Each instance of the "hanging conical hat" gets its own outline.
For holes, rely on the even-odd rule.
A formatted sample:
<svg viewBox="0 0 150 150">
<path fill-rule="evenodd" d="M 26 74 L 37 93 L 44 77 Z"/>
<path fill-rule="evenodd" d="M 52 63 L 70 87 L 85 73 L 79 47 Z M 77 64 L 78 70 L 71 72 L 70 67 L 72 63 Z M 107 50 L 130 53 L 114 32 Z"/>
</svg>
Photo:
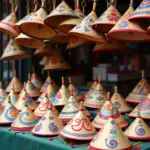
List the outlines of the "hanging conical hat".
<svg viewBox="0 0 150 150">
<path fill-rule="evenodd" d="M 130 142 L 121 129 L 118 125 L 116 121 L 113 117 L 114 116 L 110 116 L 106 124 L 102 130 L 100 130 L 90 143 L 90 150 L 113 150 L 111 149 L 118 150 L 130 150 L 131 148 L 131 144 Z"/>
<path fill-rule="evenodd" d="M 22 109 L 22 110 L 19 115 L 11 125 L 11 128 L 9 129 L 21 131 L 27 130 L 29 130 L 33 129 L 34 126 L 38 123 L 38 119 L 30 109 L 26 106 Z"/>
<path fill-rule="evenodd" d="M 2 86 L 2 82 L 0 82 L 0 104 L 3 104 L 4 103 L 6 98 L 7 98 L 8 94 L 7 93 L 3 88 Z"/>
<path fill-rule="evenodd" d="M 58 92 L 57 93 L 55 97 L 52 101 L 54 106 L 62 106 L 66 105 L 69 97 L 69 92 L 65 85 L 64 81 L 64 77 L 62 77 L 62 85 Z"/>
<path fill-rule="evenodd" d="M 93 92 L 85 97 L 84 106 L 92 108 L 101 108 L 101 107 L 104 103 L 106 99 L 106 92 L 101 82 L 101 77 L 100 75 L 99 81 L 95 88 Z"/>
<path fill-rule="evenodd" d="M 45 39 L 49 39 L 53 38 L 56 34 L 55 30 L 53 28 L 49 27 L 44 24 L 44 20 L 47 16 L 47 14 L 45 10 L 44 9 L 44 5 L 45 1 L 42 1 L 42 5 L 40 9 L 35 12 L 27 19 L 20 25 L 20 28 L 21 32 L 33 38 L 44 40 Z"/>
<path fill-rule="evenodd" d="M 54 114 L 52 109 L 50 107 L 46 113 L 37 124 L 32 130 L 32 133 L 36 135 L 45 136 L 53 136 L 58 135 L 61 130 L 62 130 L 63 126 L 63 125 L 60 119 Z"/>
<path fill-rule="evenodd" d="M 11 103 L 10 98 L 9 96 L 9 100 L 8 104 L 4 107 L 0 109 L 3 109 L 0 114 L 0 124 L 10 124 L 14 121 L 17 116 L 18 118 L 19 112 Z"/>
<path fill-rule="evenodd" d="M 101 32 L 108 33 L 114 25 L 118 22 L 121 17 L 120 13 L 118 11 L 114 5 L 115 5 L 115 4 L 114 0 L 112 0 L 112 1 L 109 8 L 101 15 L 97 21 L 93 23 L 92 28 L 98 32 Z"/>
<path fill-rule="evenodd" d="M 48 57 L 43 57 L 39 63 L 39 65 L 43 66 L 47 65 L 48 61 Z"/>
<path fill-rule="evenodd" d="M 71 93 L 67 103 L 62 110 L 59 116 L 60 119 L 65 122 L 69 122 L 79 111 L 79 108 L 80 104 L 78 100 L 73 96 L 73 93 Z M 91 115 L 84 107 L 83 105 L 83 111 L 85 115 L 89 118 L 91 117 Z"/>
<path fill-rule="evenodd" d="M 1 57 L 1 60 L 19 60 L 24 59 L 29 57 L 28 53 L 25 51 L 18 45 L 17 44 L 12 38 L 7 45 L 4 51 L 4 52 Z"/>
<path fill-rule="evenodd" d="M 95 11 L 96 7 L 96 1 L 94 1 L 93 9 L 91 13 L 83 19 L 81 23 L 73 28 L 69 33 L 70 34 L 79 38 L 80 38 L 91 41 L 96 42 L 104 43 L 106 42 L 105 39 L 102 34 L 96 32 L 92 29 L 91 25 L 97 20 L 97 16 Z"/>
<path fill-rule="evenodd" d="M 92 125 L 88 118 L 85 115 L 83 111 L 83 103 L 81 102 L 80 110 L 79 111 L 67 125 L 60 131 L 60 135 L 66 138 L 72 139 L 75 140 L 89 140 L 93 139 L 93 138 L 96 134 L 96 130 Z"/>
<path fill-rule="evenodd" d="M 148 83 L 146 79 L 144 77 L 144 71 L 142 71 L 142 78 L 136 86 L 132 91 L 127 97 L 125 100 L 128 102 L 135 103 L 140 103 L 140 101 L 145 100 L 146 97 L 149 92 Z"/>
<path fill-rule="evenodd" d="M 32 48 L 40 48 L 45 46 L 44 42 L 41 40 L 37 40 L 39 39 L 32 38 L 26 35 L 21 33 L 22 34 L 20 34 L 15 38 L 15 42 L 20 45 L 25 47 Z"/>
<path fill-rule="evenodd" d="M 26 85 L 26 90 L 30 97 L 36 97 L 40 96 L 40 92 L 34 85 L 31 81 L 30 74 L 28 74 L 28 81 Z"/>
<path fill-rule="evenodd" d="M 70 69 L 70 67 L 68 63 L 66 61 L 61 53 L 62 52 L 56 51 L 52 54 L 53 55 L 49 57 L 48 63 L 44 68 L 44 70 L 61 70 Z"/>
<path fill-rule="evenodd" d="M 18 32 L 15 28 L 15 25 L 17 21 L 16 12 L 13 12 L 5 18 L 0 22 L 0 31 L 10 36 L 16 37 L 19 33 Z"/>
<path fill-rule="evenodd" d="M 71 92 L 73 92 L 73 95 L 79 100 L 83 100 L 84 99 L 84 95 L 82 94 L 72 82 L 72 80 L 70 76 L 69 78 L 69 83 L 68 90 Z"/>
<path fill-rule="evenodd" d="M 99 128 L 97 129 L 102 128 L 103 128 L 105 124 L 111 115 L 111 112 L 112 110 L 113 109 L 113 113 L 114 118 L 120 127 L 123 128 L 127 127 L 128 123 L 126 121 L 122 116 L 117 109 L 110 100 L 110 93 L 107 94 L 107 99 L 103 106 L 102 106 L 101 110 L 100 110 L 95 118 L 92 123 L 94 127 Z M 112 108 L 115 107 L 113 108 L 115 109 Z"/>
<path fill-rule="evenodd" d="M 120 113 L 128 112 L 132 110 L 133 109 L 129 106 L 128 105 L 125 101 L 123 97 L 118 93 L 118 88 L 119 87 L 115 86 L 115 91 L 111 99 L 111 101 L 118 110 Z"/>
<path fill-rule="evenodd" d="M 150 40 L 150 37 L 143 28 L 143 27 L 140 26 L 139 22 L 133 21 L 129 21 L 129 19 L 131 15 L 134 11 L 134 9 L 132 5 L 130 5 L 129 9 L 128 9 L 118 22 L 110 31 L 107 35 L 108 37 L 119 40 L 131 42 L 132 41 L 146 41 Z"/>
<path fill-rule="evenodd" d="M 16 76 L 16 70 L 14 70 L 14 76 L 7 87 L 5 91 L 7 92 L 11 92 L 12 88 L 13 89 L 17 92 L 20 92 L 22 90 L 23 86 L 21 82 Z"/>
<path fill-rule="evenodd" d="M 69 6 L 65 1 L 66 0 L 62 0 L 62 2 L 50 13 L 44 21 L 45 24 L 51 26 L 55 27 L 56 29 L 57 27 L 60 23 L 66 19 L 71 18 L 78 18 L 78 16 L 76 14 Z"/>
<path fill-rule="evenodd" d="M 148 126 L 141 117 L 140 115 L 139 108 L 138 110 L 138 116 L 136 118 L 130 125 L 126 130 L 124 133 L 126 134 L 129 139 L 142 140 L 146 140 L 150 139 L 150 130 Z"/>
</svg>

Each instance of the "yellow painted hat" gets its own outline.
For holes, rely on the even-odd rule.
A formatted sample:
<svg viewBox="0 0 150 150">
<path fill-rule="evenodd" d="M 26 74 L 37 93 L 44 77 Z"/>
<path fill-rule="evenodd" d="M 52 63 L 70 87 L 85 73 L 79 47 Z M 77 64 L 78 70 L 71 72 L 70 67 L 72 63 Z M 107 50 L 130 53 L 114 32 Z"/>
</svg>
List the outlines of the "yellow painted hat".
<svg viewBox="0 0 150 150">
<path fill-rule="evenodd" d="M 29 57 L 28 53 L 21 48 L 12 38 L 7 45 L 4 51 L 4 52 L 1 57 L 1 60 L 19 60 L 24 59 Z"/>
<path fill-rule="evenodd" d="M 49 26 L 53 26 L 53 27 L 57 28 L 57 27 L 60 23 L 66 19 L 71 18 L 78 18 L 78 16 L 76 14 L 66 2 L 65 0 L 61 0 L 63 1 L 50 13 L 44 21 L 45 24 Z"/>
<path fill-rule="evenodd" d="M 70 76 L 69 78 L 69 83 L 68 90 L 71 92 L 73 92 L 73 94 L 77 100 L 83 100 L 84 98 L 84 96 L 77 88 L 72 82 L 72 80 Z"/>
<path fill-rule="evenodd" d="M 133 103 L 140 103 L 140 101 L 145 100 L 145 99 L 149 92 L 148 83 L 146 79 L 144 77 L 144 72 L 142 69 L 142 78 L 132 91 L 127 97 L 125 100 L 128 102 Z"/>
<path fill-rule="evenodd" d="M 45 115 L 40 119 L 36 126 L 32 129 L 32 133 L 36 135 L 43 136 L 54 136 L 59 134 L 59 133 L 62 129 L 64 127 L 60 119 L 56 116 L 51 108 L 49 108 Z"/>
<path fill-rule="evenodd" d="M 85 97 L 84 106 L 92 108 L 101 108 L 104 103 L 105 103 L 106 97 L 106 92 L 101 82 L 101 75 L 99 78 L 99 81 L 95 88 L 93 92 Z"/>
<path fill-rule="evenodd" d="M 115 0 L 112 0 L 112 1 L 108 9 L 101 15 L 97 21 L 93 23 L 92 28 L 98 32 L 101 32 L 108 33 L 112 28 L 119 20 L 121 17 L 120 13 L 118 11 L 115 6 Z"/>
<path fill-rule="evenodd" d="M 70 67 L 68 63 L 66 61 L 62 54 L 62 53 L 57 50 L 58 51 L 56 51 L 52 54 L 53 55 L 49 57 L 48 63 L 44 68 L 44 70 L 61 70 L 70 69 Z"/>
<path fill-rule="evenodd" d="M 97 20 L 97 16 L 95 11 L 96 9 L 96 1 L 94 1 L 93 9 L 90 14 L 83 19 L 81 23 L 73 28 L 69 33 L 70 35 L 75 36 L 79 38 L 84 39 L 90 41 L 96 42 L 105 43 L 106 41 L 104 37 L 101 33 L 98 33 L 91 28 L 93 27 L 91 27 L 93 23 Z"/>
<path fill-rule="evenodd" d="M 48 61 L 48 57 L 44 56 L 46 57 L 43 57 L 39 63 L 39 65 L 43 66 L 47 65 Z"/>
<path fill-rule="evenodd" d="M 123 97 L 118 93 L 118 88 L 119 87 L 115 86 L 115 91 L 111 99 L 111 101 L 121 114 L 122 113 L 128 112 L 132 110 L 133 109 L 129 106 L 128 105 L 125 101 Z"/>
<path fill-rule="evenodd" d="M 29 73 L 28 75 L 28 81 L 26 85 L 26 90 L 30 97 L 36 97 L 40 96 L 40 92 L 34 85 L 31 81 L 31 78 Z"/>
<path fill-rule="evenodd" d="M 129 19 L 134 11 L 133 4 L 130 4 L 130 6 L 123 16 L 121 18 L 117 23 L 110 31 L 107 35 L 108 37 L 118 40 L 130 42 L 135 41 L 149 41 L 150 39 L 150 37 L 143 28 L 140 24 L 140 22 L 134 21 L 129 21 Z"/>
<path fill-rule="evenodd" d="M 111 112 L 112 110 L 113 109 L 113 113 L 114 118 L 119 126 L 122 128 L 126 128 L 128 125 L 128 124 L 121 114 L 120 113 L 116 107 L 115 108 L 114 106 L 112 102 L 110 100 L 110 93 L 107 94 L 107 99 L 103 106 L 102 106 L 101 110 L 100 110 L 95 118 L 92 123 L 94 127 L 99 128 L 97 129 L 102 128 L 103 128 L 105 124 L 111 115 Z M 115 109 L 112 108 L 114 107 L 114 108 Z"/>
<path fill-rule="evenodd" d="M 11 124 L 16 118 L 19 114 L 19 112 L 11 103 L 10 98 L 9 96 L 9 101 L 7 105 L 5 107 L 1 107 L 0 116 L 0 124 Z"/>
<path fill-rule="evenodd" d="M 55 97 L 52 101 L 53 105 L 56 106 L 62 106 L 66 105 L 69 97 L 69 92 L 66 86 L 65 85 L 64 81 L 64 77 L 62 77 L 62 85 L 58 92 L 57 93 Z"/>
<path fill-rule="evenodd" d="M 80 110 L 79 111 L 73 118 L 60 132 L 60 136 L 70 139 L 77 140 L 92 140 L 93 138 L 96 134 L 96 129 L 93 127 L 91 122 L 90 121 L 85 115 L 83 111 L 83 103 L 81 102 Z"/>
<path fill-rule="evenodd" d="M 60 119 L 64 122 L 69 122 L 79 111 L 80 105 L 79 101 L 74 97 L 76 96 L 73 96 L 73 93 L 71 93 L 67 103 L 63 108 L 59 116 Z M 83 105 L 83 111 L 86 116 L 86 117 L 90 118 L 91 116 L 91 115 L 84 107 Z"/>
<path fill-rule="evenodd" d="M 19 115 L 11 125 L 11 129 L 10 127 L 11 130 L 24 131 L 32 130 L 34 126 L 38 123 L 38 119 L 30 109 L 26 106 L 21 110 L 21 113 L 20 111 Z"/>
<path fill-rule="evenodd" d="M 17 77 L 16 74 L 16 70 L 14 70 L 14 76 L 8 85 L 5 91 L 7 92 L 11 92 L 12 88 L 13 89 L 17 92 L 20 92 L 22 90 L 23 86 L 21 82 Z"/>
<path fill-rule="evenodd" d="M 3 88 L 2 86 L 2 82 L 0 82 L 0 104 L 3 104 L 4 103 L 6 98 L 7 98 L 8 94 L 7 93 Z"/>
<path fill-rule="evenodd" d="M 118 125 L 116 121 L 113 117 L 114 116 L 110 116 L 107 122 L 102 130 L 100 130 L 90 143 L 90 150 L 114 150 L 112 149 L 117 150 L 130 150 L 132 145 L 131 144 L 130 142 L 122 130 Z"/>
</svg>

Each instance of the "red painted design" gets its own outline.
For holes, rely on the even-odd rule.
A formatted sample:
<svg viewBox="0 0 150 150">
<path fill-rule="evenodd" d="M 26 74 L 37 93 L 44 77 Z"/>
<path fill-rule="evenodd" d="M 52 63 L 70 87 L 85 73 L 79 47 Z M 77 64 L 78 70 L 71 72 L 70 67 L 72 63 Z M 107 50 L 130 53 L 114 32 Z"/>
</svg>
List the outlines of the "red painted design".
<svg viewBox="0 0 150 150">
<path fill-rule="evenodd" d="M 51 60 L 52 65 L 53 64 L 57 64 L 57 60 L 53 58 Z"/>
<path fill-rule="evenodd" d="M 44 111 L 48 110 L 49 102 L 42 102 L 40 107 L 39 108 L 40 111 Z"/>
<path fill-rule="evenodd" d="M 61 99 L 62 98 L 62 94 L 60 93 L 57 95 L 57 99 Z"/>
</svg>

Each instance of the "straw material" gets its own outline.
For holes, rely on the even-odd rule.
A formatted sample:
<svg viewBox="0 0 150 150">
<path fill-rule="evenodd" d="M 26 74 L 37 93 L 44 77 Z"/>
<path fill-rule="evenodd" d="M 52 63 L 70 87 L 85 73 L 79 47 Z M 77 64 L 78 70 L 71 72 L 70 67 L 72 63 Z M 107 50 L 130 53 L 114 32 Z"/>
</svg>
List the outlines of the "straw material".
<svg viewBox="0 0 150 150">
<path fill-rule="evenodd" d="M 2 82 L 0 82 L 0 104 L 3 104 L 8 95 L 6 91 L 2 88 Z"/>
<path fill-rule="evenodd" d="M 52 109 L 49 109 L 46 113 L 42 118 L 32 130 L 32 133 L 36 135 L 43 136 L 55 136 L 59 134 L 59 133 L 62 129 L 64 127 L 60 119 L 53 113 Z"/>
<path fill-rule="evenodd" d="M 65 1 L 66 0 L 62 0 L 62 2 L 50 13 L 44 21 L 45 24 L 51 26 L 55 27 L 56 29 L 57 27 L 60 23 L 66 19 L 71 18 L 78 18 L 78 17 L 75 12 L 71 9 Z"/>
<path fill-rule="evenodd" d="M 108 9 L 101 15 L 97 21 L 93 23 L 92 28 L 98 32 L 101 32 L 108 33 L 112 28 L 119 20 L 121 17 L 120 13 L 118 11 L 115 7 L 113 3 L 112 3 Z"/>
<path fill-rule="evenodd" d="M 31 81 L 35 87 L 39 90 L 40 90 L 43 84 L 42 80 L 40 79 L 36 73 L 32 73 L 31 77 Z"/>
<path fill-rule="evenodd" d="M 39 63 L 39 65 L 43 66 L 47 65 L 48 61 L 48 57 L 43 57 Z"/>
<path fill-rule="evenodd" d="M 53 38 L 56 34 L 55 30 L 53 28 L 49 27 L 44 24 L 44 20 L 47 16 L 47 14 L 43 8 L 41 7 L 39 10 L 34 13 L 20 25 L 20 28 L 21 32 L 33 38 L 40 39 L 40 40 L 44 40 Z"/>
<path fill-rule="evenodd" d="M 48 63 L 44 68 L 44 70 L 61 70 L 70 69 L 70 67 L 68 63 L 66 61 L 61 53 L 62 52 L 56 51 L 52 54 L 53 55 L 49 57 Z"/>
<path fill-rule="evenodd" d="M 97 134 L 90 143 L 90 150 L 113 150 L 111 149 L 118 150 L 130 150 L 131 148 L 131 144 L 130 142 L 118 125 L 115 120 L 111 116 L 108 121 L 104 127 L 103 130 L 99 131 Z"/>
<path fill-rule="evenodd" d="M 19 33 L 18 32 L 15 28 L 15 25 L 17 21 L 16 13 L 14 12 L 13 12 L 5 18 L 0 22 L 0 31 L 4 33 L 5 34 L 9 35 L 10 36 L 16 37 Z"/>
<path fill-rule="evenodd" d="M 37 124 L 38 120 L 32 111 L 26 106 L 22 109 L 22 110 L 19 115 L 11 125 L 11 128 L 9 129 L 21 131 L 25 131 L 25 130 L 27 131 L 33 129 L 33 127 Z"/>
<path fill-rule="evenodd" d="M 21 33 L 22 34 L 20 34 L 15 38 L 15 42 L 20 45 L 25 47 L 32 48 L 40 48 L 45 46 L 44 42 L 41 40 L 35 39 L 30 37 L 26 35 Z"/>
<path fill-rule="evenodd" d="M 26 51 L 25 51 L 18 45 L 17 44 L 13 39 L 11 39 L 5 49 L 4 52 L 1 57 L 1 60 L 19 60 L 24 59 L 29 57 L 29 56 Z"/>
<path fill-rule="evenodd" d="M 109 37 L 115 39 L 129 42 L 134 41 L 148 41 L 150 40 L 150 36 L 148 35 L 147 34 L 145 30 L 140 26 L 139 22 L 135 22 L 129 21 L 129 19 L 131 15 L 134 11 L 133 7 L 129 7 L 129 8 L 126 12 L 121 18 L 118 22 L 111 30 L 107 35 Z"/>
</svg>

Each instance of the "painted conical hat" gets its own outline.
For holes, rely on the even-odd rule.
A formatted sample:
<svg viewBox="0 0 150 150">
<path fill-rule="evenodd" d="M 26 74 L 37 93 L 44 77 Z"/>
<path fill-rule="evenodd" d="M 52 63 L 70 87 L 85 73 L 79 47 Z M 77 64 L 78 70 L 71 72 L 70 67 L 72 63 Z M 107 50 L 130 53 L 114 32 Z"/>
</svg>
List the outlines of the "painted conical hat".
<svg viewBox="0 0 150 150">
<path fill-rule="evenodd" d="M 9 98 L 9 102 L 5 107 L 1 108 L 2 110 L 0 114 L 0 124 L 10 124 L 14 121 L 17 116 L 18 118 L 19 112 L 11 103 Z"/>
<path fill-rule="evenodd" d="M 19 33 L 18 32 L 15 28 L 15 25 L 17 22 L 16 12 L 13 12 L 5 18 L 0 22 L 0 31 L 10 36 L 16 37 Z"/>
<path fill-rule="evenodd" d="M 101 108 L 101 107 L 104 103 L 106 99 L 106 92 L 101 82 L 101 77 L 100 75 L 99 81 L 95 88 L 93 92 L 85 97 L 84 106 L 92 108 Z"/>
<path fill-rule="evenodd" d="M 7 45 L 4 51 L 4 52 L 1 57 L 1 60 L 19 60 L 24 59 L 29 57 L 28 53 L 21 48 L 12 38 Z"/>
<path fill-rule="evenodd" d="M 115 4 L 114 0 L 113 0 L 110 5 L 108 9 L 101 15 L 97 21 L 93 23 L 92 28 L 98 32 L 101 32 L 108 33 L 114 25 L 118 22 L 121 17 L 120 13 L 118 11 L 114 5 L 115 5 Z"/>
<path fill-rule="evenodd" d="M 46 113 L 32 130 L 32 133 L 36 135 L 45 136 L 54 136 L 59 134 L 59 133 L 62 129 L 64 127 L 60 119 L 54 114 L 52 109 L 50 107 Z"/>
<path fill-rule="evenodd" d="M 6 98 L 7 98 L 8 94 L 7 93 L 3 88 L 2 86 L 2 82 L 0 82 L 0 104 L 3 104 L 4 103 Z"/>
<path fill-rule="evenodd" d="M 39 65 L 43 66 L 47 65 L 48 61 L 48 57 L 43 57 L 39 63 Z"/>
<path fill-rule="evenodd" d="M 62 85 L 58 92 L 57 93 L 55 97 L 52 101 L 54 106 L 62 106 L 66 105 L 69 97 L 69 92 L 66 86 L 65 85 L 64 81 L 64 77 L 62 77 Z"/>
<path fill-rule="evenodd" d="M 66 19 L 71 18 L 78 18 L 78 16 L 76 14 L 69 6 L 65 1 L 66 0 L 62 0 L 62 2 L 50 13 L 44 21 L 45 24 L 51 26 L 55 27 L 56 29 L 57 27 L 60 23 Z"/>
<path fill-rule="evenodd" d="M 7 87 L 5 91 L 8 92 L 10 92 L 13 88 L 16 92 L 20 92 L 22 90 L 23 86 L 21 82 L 16 76 L 16 72 L 14 69 L 14 76 Z"/>
<path fill-rule="evenodd" d="M 19 115 L 11 125 L 11 129 L 14 130 L 22 131 L 26 130 L 30 130 L 33 129 L 34 126 L 38 123 L 38 119 L 30 109 L 26 106 L 21 110 L 21 111 Z"/>
<path fill-rule="evenodd" d="M 148 126 L 141 117 L 140 115 L 139 108 L 138 111 L 138 116 L 136 118 L 125 131 L 124 133 L 126 134 L 129 139 L 142 140 L 146 140 L 150 139 L 150 131 Z"/>
<path fill-rule="evenodd" d="M 26 90 L 30 97 L 36 97 L 40 96 L 40 92 L 34 85 L 31 81 L 30 74 L 28 74 L 28 81 L 26 85 Z"/>
<path fill-rule="evenodd" d="M 60 135 L 66 138 L 77 140 L 89 140 L 93 139 L 93 138 L 96 134 L 96 130 L 92 125 L 92 124 L 89 120 L 85 115 L 83 111 L 83 103 L 81 102 L 80 110 L 79 111 L 67 125 L 60 131 Z"/>
<path fill-rule="evenodd" d="M 70 69 L 70 67 L 68 63 L 66 61 L 61 53 L 62 52 L 56 51 L 52 54 L 53 55 L 49 57 L 48 63 L 44 68 L 44 70 L 61 70 Z"/>
<path fill-rule="evenodd" d="M 120 113 L 128 112 L 132 110 L 133 109 L 129 106 L 128 105 L 125 101 L 123 97 L 118 93 L 118 88 L 119 87 L 115 86 L 115 91 L 111 99 L 111 101 L 118 110 Z"/>
<path fill-rule="evenodd" d="M 132 91 L 127 97 L 125 100 L 128 102 L 135 103 L 140 103 L 140 101 L 145 100 L 146 97 L 149 91 L 148 84 L 147 80 L 144 78 L 144 71 L 142 71 L 142 78 Z"/>
<path fill-rule="evenodd" d="M 130 150 L 131 148 L 131 144 L 127 137 L 125 135 L 122 130 L 118 125 L 116 121 L 113 117 L 110 117 L 107 122 L 103 129 L 97 133 L 97 134 L 90 143 L 90 150 L 113 150 L 111 149 L 118 150 Z"/>
<path fill-rule="evenodd" d="M 129 21 L 129 19 L 131 15 L 134 11 L 133 7 L 132 6 L 131 4 L 129 8 L 130 9 L 128 9 L 118 22 L 110 31 L 107 35 L 108 37 L 119 40 L 131 42 L 132 41 L 146 41 L 150 40 L 150 37 L 143 28 L 143 27 L 140 26 L 139 22 L 133 21 Z"/>
<path fill-rule="evenodd" d="M 110 100 L 110 95 L 108 92 L 107 97 L 107 99 L 103 106 L 102 106 L 101 110 L 100 110 L 95 118 L 92 123 L 94 127 L 99 128 L 103 128 L 105 124 L 111 115 L 111 112 L 112 110 L 113 109 L 113 113 L 114 118 L 120 127 L 123 128 L 127 127 L 128 123 L 126 121 L 122 116 L 117 109 Z M 115 109 L 112 108 L 115 107 L 113 108 Z"/>
<path fill-rule="evenodd" d="M 96 7 L 96 1 L 94 1 L 93 9 L 91 13 L 83 19 L 81 23 L 73 28 L 69 33 L 70 34 L 79 38 L 80 38 L 91 41 L 97 42 L 104 43 L 106 42 L 104 36 L 101 34 L 94 31 L 91 26 L 97 19 L 97 16 L 95 11 Z"/>
<path fill-rule="evenodd" d="M 42 1 L 42 5 L 40 9 L 35 12 L 27 19 L 20 25 L 20 28 L 21 32 L 33 38 L 44 40 L 45 39 L 49 39 L 53 38 L 56 34 L 55 30 L 53 28 L 49 27 L 44 24 L 44 20 L 47 16 L 47 14 L 45 10 L 44 9 L 44 5 L 45 1 Z"/>
<path fill-rule="evenodd" d="M 18 96 L 19 97 L 23 94 L 25 89 L 26 89 L 26 82 L 24 82 L 24 85 Z"/>
<path fill-rule="evenodd" d="M 25 47 L 32 48 L 40 48 L 45 46 L 45 43 L 41 40 L 37 40 L 39 39 L 32 38 L 22 33 L 20 34 L 15 38 L 15 42 L 20 45 Z"/>
<path fill-rule="evenodd" d="M 71 77 L 69 77 L 69 83 L 68 90 L 71 92 L 73 92 L 73 95 L 79 100 L 83 100 L 84 98 L 84 96 L 77 88 L 72 82 Z"/>
</svg>

